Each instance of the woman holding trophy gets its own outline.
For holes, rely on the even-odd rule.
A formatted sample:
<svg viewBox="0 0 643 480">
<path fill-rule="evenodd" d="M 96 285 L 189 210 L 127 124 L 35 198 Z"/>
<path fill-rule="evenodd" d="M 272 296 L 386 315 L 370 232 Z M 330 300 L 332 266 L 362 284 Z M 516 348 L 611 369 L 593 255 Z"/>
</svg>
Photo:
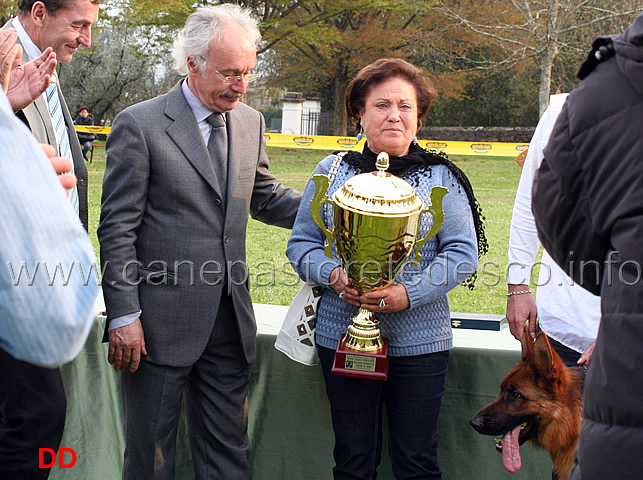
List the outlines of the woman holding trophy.
<svg viewBox="0 0 643 480">
<path fill-rule="evenodd" d="M 381 59 L 363 68 L 348 86 L 345 101 L 348 117 L 366 139 L 363 152 L 336 152 L 320 162 L 306 188 L 287 249 L 289 259 L 303 281 L 324 287 L 318 306 L 315 338 L 330 403 L 335 437 L 333 476 L 337 480 L 374 479 L 381 456 L 383 407 L 387 408 L 392 468 L 397 479 L 441 479 L 437 456 L 437 427 L 452 340 L 448 292 L 462 282 L 472 283 L 480 254 L 487 249 L 479 208 L 466 175 L 444 156 L 426 151 L 417 145 L 415 135 L 438 93 L 422 70 L 400 59 Z M 388 192 L 403 192 L 399 198 L 389 199 Z M 420 213 L 400 214 L 400 206 Z M 377 338 L 370 346 L 370 332 L 377 332 Z M 334 200 L 318 201 L 325 193 Z M 386 364 L 381 368 L 379 362 L 385 356 Z M 365 324 L 370 330 L 362 335 Z M 408 207 L 415 202 L 421 207 Z"/>
</svg>

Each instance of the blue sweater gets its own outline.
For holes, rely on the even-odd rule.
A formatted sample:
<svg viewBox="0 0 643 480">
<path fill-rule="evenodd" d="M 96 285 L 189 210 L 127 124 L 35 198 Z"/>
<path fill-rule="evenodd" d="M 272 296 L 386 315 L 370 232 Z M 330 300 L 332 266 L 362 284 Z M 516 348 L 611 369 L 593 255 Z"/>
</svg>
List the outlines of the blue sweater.
<svg viewBox="0 0 643 480">
<path fill-rule="evenodd" d="M 421 250 L 421 264 L 415 268 L 410 266 L 413 256 L 395 280 L 406 288 L 410 303 L 409 309 L 392 313 L 377 313 L 383 337 L 389 340 L 389 355 L 394 356 L 412 356 L 448 350 L 452 347 L 452 336 L 448 298 L 448 292 L 468 277 L 477 267 L 477 242 L 472 215 L 466 193 L 457 180 L 444 165 L 411 168 L 403 178 L 413 187 L 426 206 L 430 205 L 430 194 L 432 186 L 444 186 L 450 191 L 444 198 L 445 223 L 439 233 L 425 243 Z M 345 333 L 351 318 L 359 309 L 343 301 L 328 285 L 332 270 L 340 265 L 333 242 L 333 258 L 328 258 L 324 251 L 325 236 L 312 219 L 310 205 L 315 192 L 315 184 L 310 180 L 306 187 L 287 248 L 287 255 L 300 277 L 305 281 L 325 287 L 318 308 L 316 331 L 317 345 L 336 349 L 340 334 Z M 360 172 L 343 161 L 328 189 L 328 198 L 350 178 Z M 336 155 L 330 155 L 319 163 L 313 174 L 328 174 Z M 430 214 L 422 214 L 418 238 L 423 238 L 431 228 L 433 220 Z M 332 205 L 327 204 L 324 220 L 327 226 L 332 230 Z"/>
</svg>

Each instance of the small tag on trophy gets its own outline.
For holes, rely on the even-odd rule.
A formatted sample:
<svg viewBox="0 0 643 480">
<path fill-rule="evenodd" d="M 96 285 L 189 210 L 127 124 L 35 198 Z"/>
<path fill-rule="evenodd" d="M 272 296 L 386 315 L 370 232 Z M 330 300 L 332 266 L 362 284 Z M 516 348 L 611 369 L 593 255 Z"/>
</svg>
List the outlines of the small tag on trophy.
<svg viewBox="0 0 643 480">
<path fill-rule="evenodd" d="M 346 355 L 345 359 L 345 363 L 344 367 L 349 370 L 365 371 L 370 372 L 376 372 L 376 359 L 372 357 L 359 356 L 355 355 Z"/>
<path fill-rule="evenodd" d="M 341 334 L 331 371 L 332 374 L 342 375 L 375 380 L 386 380 L 388 375 L 389 363 L 389 359 L 387 354 L 388 346 L 388 340 L 382 337 L 382 348 L 373 352 L 361 352 L 346 346 L 343 341 L 345 334 Z"/>
</svg>

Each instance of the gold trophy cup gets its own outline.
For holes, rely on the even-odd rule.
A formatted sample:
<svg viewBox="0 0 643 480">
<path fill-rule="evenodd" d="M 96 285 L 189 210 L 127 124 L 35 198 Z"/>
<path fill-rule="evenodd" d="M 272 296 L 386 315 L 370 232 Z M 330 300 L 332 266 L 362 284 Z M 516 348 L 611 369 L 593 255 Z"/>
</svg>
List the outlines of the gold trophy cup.
<svg viewBox="0 0 643 480">
<path fill-rule="evenodd" d="M 331 242 L 334 238 L 338 258 L 353 287 L 363 293 L 388 287 L 411 256 L 415 246 L 416 256 L 414 265 L 419 264 L 421 256 L 419 251 L 423 244 L 438 233 L 444 223 L 443 198 L 449 191 L 443 186 L 434 186 L 430 193 L 431 206 L 426 208 L 411 186 L 406 181 L 387 172 L 389 165 L 389 156 L 384 151 L 377 156 L 377 171 L 354 176 L 334 193 L 331 201 L 327 195 L 330 180 L 324 175 L 312 176 L 317 190 L 311 204 L 312 218 L 326 236 L 325 252 L 332 259 Z M 332 371 L 336 374 L 385 380 L 388 373 L 387 339 L 382 339 L 378 321 L 372 312 L 364 308 L 360 308 L 348 329 L 340 338 Z M 417 236 L 421 215 L 426 212 L 433 216 L 432 228 L 424 238 L 418 240 Z M 333 206 L 333 231 L 329 230 L 323 222 L 321 210 L 327 202 Z"/>
</svg>

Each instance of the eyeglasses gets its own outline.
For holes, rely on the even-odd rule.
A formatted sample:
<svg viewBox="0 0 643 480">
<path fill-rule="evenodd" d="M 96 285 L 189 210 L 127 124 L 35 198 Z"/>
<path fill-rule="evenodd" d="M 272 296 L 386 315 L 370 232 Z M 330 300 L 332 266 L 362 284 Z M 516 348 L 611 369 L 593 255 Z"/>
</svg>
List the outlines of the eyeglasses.
<svg viewBox="0 0 643 480">
<path fill-rule="evenodd" d="M 255 73 L 253 73 L 242 75 L 225 75 L 213 68 L 213 69 L 221 78 L 224 84 L 234 84 L 238 82 L 244 80 L 247 84 L 255 81 L 259 75 Z"/>
</svg>

